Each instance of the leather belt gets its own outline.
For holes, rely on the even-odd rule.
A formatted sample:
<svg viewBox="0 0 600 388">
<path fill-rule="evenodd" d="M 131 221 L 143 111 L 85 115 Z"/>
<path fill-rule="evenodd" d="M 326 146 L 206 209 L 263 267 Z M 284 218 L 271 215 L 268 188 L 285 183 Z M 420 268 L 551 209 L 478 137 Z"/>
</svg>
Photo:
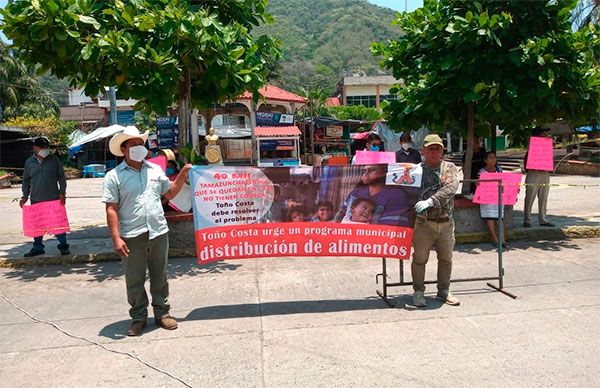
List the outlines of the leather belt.
<svg viewBox="0 0 600 388">
<path fill-rule="evenodd" d="M 443 217 L 433 218 L 427 217 L 426 220 L 429 221 L 439 223 L 443 223 L 451 221 L 449 217 Z"/>
</svg>

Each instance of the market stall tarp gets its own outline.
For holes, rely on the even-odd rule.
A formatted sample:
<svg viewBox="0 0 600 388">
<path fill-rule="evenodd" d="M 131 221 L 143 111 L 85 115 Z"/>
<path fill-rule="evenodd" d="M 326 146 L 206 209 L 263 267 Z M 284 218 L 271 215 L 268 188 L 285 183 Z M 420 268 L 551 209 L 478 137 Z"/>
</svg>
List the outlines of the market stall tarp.
<svg viewBox="0 0 600 388">
<path fill-rule="evenodd" d="M 115 124 L 107 127 L 101 127 L 86 135 L 82 137 L 70 145 L 69 144 L 69 148 L 72 148 L 80 146 L 93 141 L 100 140 L 105 138 L 110 137 L 117 133 L 124 131 L 126 127 L 119 125 Z"/>
<path fill-rule="evenodd" d="M 418 181 L 413 176 L 416 172 L 401 165 L 379 165 L 362 166 L 290 167 L 269 168 L 212 166 L 194 166 L 190 173 L 197 255 L 200 263 L 218 260 L 266 257 L 313 256 L 351 256 L 408 259 L 410 254 L 414 213 L 413 209 L 421 189 L 411 184 Z M 317 211 L 322 207 L 328 207 L 331 211 L 326 219 Z M 370 189 L 374 186 L 380 189 L 372 197 Z M 410 175 L 408 180 L 396 178 Z M 399 168 L 407 171 L 399 173 Z"/>
<path fill-rule="evenodd" d="M 251 137 L 252 135 L 250 127 L 215 127 L 215 134 L 221 138 L 238 138 Z M 199 136 L 206 136 L 206 128 L 199 128 Z"/>
</svg>

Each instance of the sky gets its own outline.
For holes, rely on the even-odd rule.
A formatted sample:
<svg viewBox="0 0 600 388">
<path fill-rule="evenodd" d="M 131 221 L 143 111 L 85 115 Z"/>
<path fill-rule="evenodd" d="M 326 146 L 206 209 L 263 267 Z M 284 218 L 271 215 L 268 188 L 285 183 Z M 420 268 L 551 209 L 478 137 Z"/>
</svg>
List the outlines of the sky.
<svg viewBox="0 0 600 388">
<path fill-rule="evenodd" d="M 417 8 L 422 7 L 424 1 L 420 0 L 368 0 L 370 3 L 389 8 L 399 11 L 403 11 L 407 10 L 408 12 L 412 12 Z M 0 0 L 0 4 L 3 0 Z"/>
</svg>

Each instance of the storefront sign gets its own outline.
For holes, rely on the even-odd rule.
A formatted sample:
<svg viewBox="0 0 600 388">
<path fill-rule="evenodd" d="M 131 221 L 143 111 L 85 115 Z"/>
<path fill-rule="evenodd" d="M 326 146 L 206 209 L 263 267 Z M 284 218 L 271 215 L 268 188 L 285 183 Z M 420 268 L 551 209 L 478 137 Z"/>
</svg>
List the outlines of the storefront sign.
<svg viewBox="0 0 600 388">
<path fill-rule="evenodd" d="M 332 138 L 342 138 L 344 129 L 343 126 L 339 125 L 327 125 L 325 129 L 325 137 Z"/>
<path fill-rule="evenodd" d="M 256 112 L 256 126 L 285 126 L 294 125 L 294 114 L 285 114 L 274 112 Z"/>
<path fill-rule="evenodd" d="M 159 148 L 176 148 L 179 146 L 178 142 L 178 138 L 179 132 L 176 117 L 172 116 L 168 117 L 159 117 L 156 119 L 157 135 L 158 144 Z"/>
<path fill-rule="evenodd" d="M 362 166 L 342 166 L 283 168 L 233 167 L 217 166 L 194 166 L 190 172 L 197 255 L 199 263 L 230 259 L 301 256 L 351 256 L 408 259 L 411 248 L 413 211 L 420 189 L 385 184 L 387 165 Z M 327 212 L 316 212 L 323 207 L 332 210 Z"/>
</svg>

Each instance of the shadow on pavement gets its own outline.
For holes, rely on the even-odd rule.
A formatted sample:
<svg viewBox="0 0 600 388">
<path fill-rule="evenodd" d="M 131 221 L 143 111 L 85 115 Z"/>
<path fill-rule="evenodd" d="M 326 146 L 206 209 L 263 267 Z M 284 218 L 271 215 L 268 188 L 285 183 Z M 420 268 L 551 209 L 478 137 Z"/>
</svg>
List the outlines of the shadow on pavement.
<svg viewBox="0 0 600 388">
<path fill-rule="evenodd" d="M 85 254 L 108 251 L 112 252 L 112 244 L 107 226 L 89 226 L 69 232 L 67 232 L 67 241 L 70 246 L 71 253 L 76 254 Z M 6 257 L 21 257 L 32 248 L 33 238 L 31 238 L 26 241 L 17 243 L 12 247 L 5 250 Z M 45 248 L 46 255 L 60 255 L 57 246 L 58 242 L 54 235 L 45 235 L 43 241 Z"/>
<path fill-rule="evenodd" d="M 599 226 L 599 223 L 585 218 L 573 216 L 559 215 L 553 215 L 551 212 L 547 214 L 547 219 L 558 227 L 571 226 Z M 514 227 L 520 228 L 523 222 L 524 214 L 522 210 L 514 210 L 513 215 L 513 219 Z M 538 216 L 535 210 L 537 207 L 537 201 L 534 205 L 534 210 L 532 213 L 532 227 L 538 227 Z M 549 230 L 552 228 L 546 228 Z"/>
<path fill-rule="evenodd" d="M 121 340 L 129 337 L 126 334 L 128 328 L 132 321 L 128 319 L 129 320 L 122 320 L 108 325 L 101 329 L 98 335 L 103 337 L 108 338 L 115 340 Z M 154 323 L 154 317 L 149 317 L 147 324 L 143 331 L 142 335 L 147 334 L 159 328 Z"/>
<path fill-rule="evenodd" d="M 530 241 L 518 240 L 516 241 L 508 241 L 509 247 L 504 249 L 503 253 L 508 255 L 512 252 L 517 251 L 524 251 L 530 249 L 538 249 L 544 251 L 559 251 L 568 249 L 575 250 L 583 250 L 576 242 L 576 240 L 558 240 L 536 241 Z M 478 255 L 487 252 L 497 252 L 497 247 L 491 243 L 478 243 L 474 244 L 466 244 L 456 245 L 455 251 L 468 254 Z"/>
<path fill-rule="evenodd" d="M 341 299 L 327 300 L 293 301 L 267 302 L 209 306 L 196 309 L 191 311 L 182 321 L 229 319 L 284 315 L 316 313 L 327 313 L 332 312 L 377 310 L 388 309 L 390 308 L 378 297 L 363 299 L 351 299 L 345 300 Z M 397 307 L 403 309 L 407 308 L 414 309 L 412 306 L 405 306 L 404 302 L 409 302 L 406 296 L 391 299 L 397 303 Z M 435 304 L 433 304 L 427 308 L 435 308 Z"/>
<path fill-rule="evenodd" d="M 123 268 L 121 262 L 104 262 L 98 263 L 66 265 L 28 266 L 7 269 L 4 273 L 4 277 L 11 279 L 16 279 L 24 281 L 34 281 L 40 278 L 52 278 L 64 275 L 86 275 L 90 276 L 89 282 L 102 282 L 108 280 L 118 279 L 124 277 Z M 222 262 L 216 262 L 200 266 L 197 263 L 195 258 L 189 258 L 185 259 L 170 259 L 168 273 L 170 280 L 182 276 L 193 276 L 205 274 L 217 274 L 226 272 L 235 271 L 242 264 L 234 264 Z"/>
</svg>

